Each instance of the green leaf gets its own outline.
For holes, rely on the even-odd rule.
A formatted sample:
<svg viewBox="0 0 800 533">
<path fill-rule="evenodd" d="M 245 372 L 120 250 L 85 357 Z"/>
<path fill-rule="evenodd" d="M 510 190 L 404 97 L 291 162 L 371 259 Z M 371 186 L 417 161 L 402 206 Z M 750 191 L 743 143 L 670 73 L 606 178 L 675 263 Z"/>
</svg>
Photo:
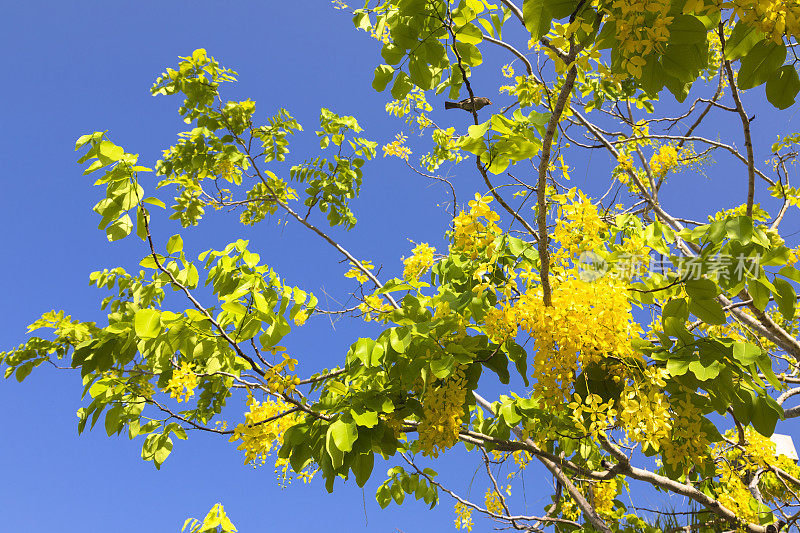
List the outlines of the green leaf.
<svg viewBox="0 0 800 533">
<path fill-rule="evenodd" d="M 368 14 L 362 11 L 355 12 L 352 20 L 355 27 L 362 30 L 367 31 L 372 27 L 369 16 Z"/>
<path fill-rule="evenodd" d="M 779 109 L 787 109 L 795 103 L 798 92 L 800 92 L 800 77 L 793 65 L 784 65 L 772 74 L 767 81 L 766 90 L 766 94 L 769 102 Z"/>
<path fill-rule="evenodd" d="M 433 73 L 431 68 L 425 60 L 417 55 L 413 55 L 409 63 L 409 74 L 410 72 L 412 82 L 417 86 L 424 90 L 428 90 L 433 88 Z"/>
<path fill-rule="evenodd" d="M 740 241 L 743 245 L 749 243 L 752 239 L 754 230 L 752 218 L 745 216 L 738 216 L 727 221 L 725 227 L 728 237 Z"/>
<path fill-rule="evenodd" d="M 398 100 L 401 100 L 406 97 L 413 87 L 411 80 L 407 74 L 401 71 L 397 76 L 391 90 L 392 97 Z"/>
<path fill-rule="evenodd" d="M 392 43 L 389 43 L 384 45 L 381 51 L 381 55 L 386 62 L 390 65 L 397 65 L 404 58 L 406 53 L 405 49 L 398 46 Z"/>
<path fill-rule="evenodd" d="M 707 37 L 707 30 L 701 21 L 696 17 L 689 15 L 678 15 L 673 18 L 673 22 L 669 26 L 669 42 L 673 44 L 693 44 L 703 42 Z"/>
<path fill-rule="evenodd" d="M 502 384 L 509 384 L 510 375 L 508 369 L 508 358 L 502 351 L 498 351 L 493 356 L 483 362 L 485 366 L 496 373 Z"/>
<path fill-rule="evenodd" d="M 675 376 L 680 376 L 684 375 L 688 371 L 691 360 L 684 358 L 670 358 L 667 362 L 666 366 L 668 371 L 670 375 Z"/>
<path fill-rule="evenodd" d="M 104 132 L 95 132 L 91 134 L 87 134 L 83 135 L 76 140 L 75 150 L 77 150 L 83 146 L 90 141 L 94 140 L 95 141 L 99 140 L 103 136 Z"/>
<path fill-rule="evenodd" d="M 527 360 L 527 352 L 519 345 L 513 341 L 507 341 L 506 344 L 510 360 L 514 362 L 518 372 L 524 381 L 525 387 L 529 387 L 529 382 L 527 374 L 528 369 Z"/>
<path fill-rule="evenodd" d="M 456 39 L 461 42 L 472 44 L 479 44 L 483 39 L 483 35 L 480 29 L 472 23 L 469 23 L 457 29 L 456 35 Z"/>
<path fill-rule="evenodd" d="M 145 209 L 138 205 L 136 212 L 136 232 L 142 241 L 147 241 L 147 227 L 146 220 L 149 220 L 149 213 Z"/>
<path fill-rule="evenodd" d="M 649 54 L 646 59 L 646 63 L 642 69 L 642 74 L 639 81 L 644 91 L 652 95 L 657 95 L 664 86 L 664 77 L 665 75 L 663 67 L 656 54 Z"/>
<path fill-rule="evenodd" d="M 121 146 L 120 147 L 109 141 L 105 140 L 98 145 L 98 157 L 103 165 L 107 165 L 113 162 L 120 160 L 124 155 L 124 150 Z"/>
<path fill-rule="evenodd" d="M 790 266 L 783 266 L 778 273 L 778 274 L 787 278 L 793 281 L 800 283 L 800 270 Z"/>
<path fill-rule="evenodd" d="M 405 353 L 411 341 L 411 336 L 406 328 L 391 328 L 389 335 L 389 342 L 392 349 L 400 354 Z"/>
<path fill-rule="evenodd" d="M 769 301 L 770 295 L 770 290 L 762 283 L 756 279 L 751 279 L 748 285 L 748 291 L 753 300 L 753 303 L 759 310 L 764 311 Z"/>
<path fill-rule="evenodd" d="M 707 324 L 714 325 L 726 324 L 726 317 L 721 305 L 719 302 L 713 299 L 697 299 L 691 298 L 689 304 L 689 311 Z"/>
<path fill-rule="evenodd" d="M 664 80 L 674 95 L 676 91 L 681 95 L 688 90 L 688 85 L 693 82 L 698 72 L 708 64 L 708 46 L 704 43 L 699 44 L 670 44 L 662 57 L 662 62 L 665 72 L 679 82 L 683 82 L 683 84 L 671 82 L 668 78 Z"/>
<path fill-rule="evenodd" d="M 355 342 L 351 347 L 347 355 L 347 361 L 349 362 L 353 359 L 360 361 L 365 367 L 373 367 L 379 364 L 384 354 L 383 347 L 370 338 L 362 338 Z"/>
<path fill-rule="evenodd" d="M 139 265 L 145 268 L 149 268 L 153 269 L 158 268 L 158 264 L 159 263 L 162 264 L 163 266 L 165 257 L 157 253 L 155 258 L 152 254 L 146 256 L 140 261 Z M 159 260 L 156 263 L 156 257 Z"/>
<path fill-rule="evenodd" d="M 400 483 L 395 482 L 390 489 L 390 493 L 392 498 L 396 504 L 401 505 L 404 500 L 405 494 Z"/>
<path fill-rule="evenodd" d="M 526 27 L 530 33 L 532 40 L 537 41 L 549 31 L 551 23 L 552 15 L 546 5 L 546 0 L 523 0 L 523 19 Z"/>
<path fill-rule="evenodd" d="M 499 413 L 503 419 L 506 424 L 510 427 L 515 427 L 522 419 L 522 417 L 517 411 L 512 403 L 505 403 L 500 407 Z"/>
<path fill-rule="evenodd" d="M 392 499 L 391 494 L 389 488 L 387 484 L 383 484 L 379 486 L 376 492 L 376 500 L 381 508 L 384 509 L 388 506 Z"/>
<path fill-rule="evenodd" d="M 358 436 L 358 432 L 356 424 L 338 419 L 329 426 L 328 433 L 331 437 L 336 448 L 343 452 L 350 452 L 354 443 Z"/>
<path fill-rule="evenodd" d="M 453 356 L 449 356 L 440 357 L 434 360 L 430 364 L 431 370 L 435 377 L 439 379 L 443 379 L 450 375 L 456 362 Z"/>
<path fill-rule="evenodd" d="M 742 58 L 738 76 L 737 84 L 740 89 L 749 89 L 765 83 L 775 71 L 783 65 L 787 51 L 785 45 L 774 43 L 773 41 L 765 39 L 755 45 L 749 53 Z"/>
<path fill-rule="evenodd" d="M 394 68 L 389 65 L 380 65 L 375 68 L 374 75 L 372 86 L 378 93 L 384 91 L 389 82 L 394 77 Z"/>
<path fill-rule="evenodd" d="M 166 204 L 164 202 L 157 198 L 153 197 L 149 197 L 142 200 L 145 203 L 155 205 L 162 208 L 166 208 Z"/>
<path fill-rule="evenodd" d="M 470 125 L 468 128 L 468 136 L 472 139 L 478 139 L 482 138 L 491 125 L 491 121 L 490 120 L 477 125 Z"/>
<path fill-rule="evenodd" d="M 153 338 L 157 337 L 161 330 L 161 324 L 160 313 L 157 309 L 148 309 L 137 310 L 134 317 L 134 328 L 136 335 L 142 338 Z"/>
<path fill-rule="evenodd" d="M 351 466 L 356 478 L 356 482 L 359 487 L 363 487 L 370 477 L 374 466 L 374 454 L 370 452 L 365 454 L 358 454 L 352 462 Z"/>
<path fill-rule="evenodd" d="M 775 277 L 773 284 L 777 291 L 774 295 L 776 301 L 780 312 L 788 321 L 794 318 L 796 307 L 796 294 L 792 285 L 784 279 Z"/>
<path fill-rule="evenodd" d="M 106 228 L 107 241 L 112 242 L 123 238 L 130 234 L 133 228 L 133 224 L 130 216 L 126 213 Z"/>
<path fill-rule="evenodd" d="M 180 234 L 176 234 L 169 238 L 168 242 L 166 247 L 168 254 L 178 253 L 183 250 L 183 242 L 182 238 Z"/>
<path fill-rule="evenodd" d="M 705 365 L 699 361 L 693 361 L 689 363 L 688 368 L 695 376 L 699 381 L 705 381 L 716 378 L 723 367 L 718 361 L 714 361 L 707 365 Z"/>
<path fill-rule="evenodd" d="M 367 411 L 363 413 L 359 414 L 352 410 L 351 409 L 350 413 L 353 419 L 358 426 L 362 426 L 370 428 L 374 427 L 378 422 L 378 417 L 376 411 Z"/>
<path fill-rule="evenodd" d="M 762 356 L 762 350 L 758 346 L 745 342 L 735 342 L 733 346 L 733 357 L 744 366 L 748 366 L 750 365 Z"/>
<path fill-rule="evenodd" d="M 120 415 L 122 411 L 122 404 L 115 404 L 106 414 L 105 423 L 105 427 L 108 437 L 119 430 L 121 425 L 120 420 Z"/>
<path fill-rule="evenodd" d="M 687 280 L 685 283 L 686 293 L 693 299 L 703 300 L 715 298 L 719 292 L 717 285 L 711 279 L 701 278 L 703 279 L 691 280 Z"/>
<path fill-rule="evenodd" d="M 465 64 L 471 67 L 478 66 L 483 62 L 482 55 L 478 48 L 474 45 L 466 43 L 456 43 L 455 47 Z"/>
<path fill-rule="evenodd" d="M 784 390 L 786 387 L 776 376 L 772 367 L 772 360 L 768 353 L 765 353 L 756 363 L 763 374 L 764 374 L 771 386 L 778 390 Z"/>
<path fill-rule="evenodd" d="M 782 418 L 783 410 L 774 399 L 768 396 L 758 396 L 753 407 L 753 414 L 751 422 L 754 428 L 762 435 L 768 437 L 774 433 L 775 427 L 778 419 Z"/>
<path fill-rule="evenodd" d="M 744 56 L 759 42 L 764 38 L 763 33 L 750 23 L 739 20 L 736 24 L 725 46 L 725 59 L 732 61 L 740 58 Z"/>
</svg>

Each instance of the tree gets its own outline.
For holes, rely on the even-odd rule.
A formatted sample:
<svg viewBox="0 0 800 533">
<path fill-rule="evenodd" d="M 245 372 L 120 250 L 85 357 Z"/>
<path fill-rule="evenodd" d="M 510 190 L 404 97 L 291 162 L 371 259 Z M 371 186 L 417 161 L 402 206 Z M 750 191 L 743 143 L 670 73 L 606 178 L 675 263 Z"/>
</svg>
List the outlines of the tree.
<svg viewBox="0 0 800 533">
<path fill-rule="evenodd" d="M 797 249 L 788 246 L 779 226 L 800 199 L 789 181 L 800 135 L 789 133 L 772 144 L 766 167 L 744 92 L 765 84 L 767 100 L 778 109 L 791 109 L 800 85 L 795 67 L 800 7 L 790 2 L 632 2 L 529 0 L 520 8 L 510 2 L 401 0 L 353 10 L 354 25 L 377 38 L 385 64 L 376 67 L 373 88 L 382 92 L 392 83 L 387 111 L 431 137 L 418 164 L 412 164 L 408 138 L 401 134 L 380 149 L 451 193 L 447 250 L 417 242 L 395 278 L 343 245 L 345 233 L 359 230 L 352 204 L 378 148 L 353 117 L 321 109 L 318 152 L 293 162 L 288 145 L 304 128 L 283 108 L 260 122 L 253 101 L 226 101 L 223 86 L 237 76 L 199 48 L 157 79 L 151 92 L 183 98 L 179 113 L 191 126 L 155 165 L 156 180 L 139 179 L 151 171 L 102 131 L 81 136 L 75 145 L 106 194 L 94 207 L 110 242 L 135 234 L 146 246 L 139 274 L 118 268 L 94 272 L 90 281 L 111 293 L 102 303 L 109 320 L 103 325 L 73 319 L 62 311 L 46 313 L 30 328 L 52 330 L 0 355 L 6 376 L 22 381 L 39 365 L 64 359 L 82 376 L 88 401 L 79 411 L 79 431 L 103 418 L 106 433 L 142 438 L 142 457 L 160 467 L 189 428 L 228 439 L 254 464 L 274 460 L 286 478 L 320 478 L 329 492 L 344 478 L 363 486 L 372 476 L 377 454 L 393 464 L 375 496 L 382 507 L 411 495 L 434 507 L 443 495 L 455 498 L 456 527 L 470 529 L 479 515 L 516 530 L 659 531 L 663 529 L 769 531 L 796 526 L 800 470 L 770 439 L 778 423 L 800 413 L 782 405 L 799 391 L 796 309 Z M 161 243 L 154 229 L 166 185 L 174 192 L 171 218 L 185 228 L 201 224 L 209 208 L 235 211 L 243 225 L 274 226 L 277 218 L 305 227 L 318 245 L 333 248 L 349 266 L 359 304 L 352 309 L 324 309 L 309 291 L 290 285 L 242 239 L 189 258 L 180 232 Z M 367 320 L 371 335 L 356 340 L 335 367 L 298 377 L 295 360 L 279 343 L 301 334 L 304 322 L 329 313 Z M 431 101 L 480 97 L 472 81 L 489 46 L 508 53 L 508 107 L 468 111 L 474 121 L 465 134 L 433 123 Z M 709 201 L 708 221 L 694 222 L 661 201 L 679 192 L 678 172 L 715 174 L 725 167 L 712 156 L 731 157 L 737 172 L 720 177 L 739 193 L 736 202 Z M 436 461 L 460 442 L 485 467 L 486 493 L 477 501 L 466 498 L 436 473 Z M 517 512 L 508 491 L 528 467 L 554 478 L 552 500 L 534 517 Z M 610 154 L 611 166 L 592 162 L 594 184 L 586 191 L 564 185 L 587 150 Z M 643 509 L 636 497 L 647 486 L 686 498 L 682 509 Z M 465 205 L 459 205 L 448 167 L 478 176 L 484 187 Z M 233 528 L 219 505 L 202 521 L 186 522 L 191 531 Z M 718 133 L 710 120 L 730 114 L 739 126 Z M 692 95 L 694 103 L 677 111 L 668 94 L 682 104 Z M 618 495 L 628 488 L 633 496 L 626 505 Z"/>
</svg>

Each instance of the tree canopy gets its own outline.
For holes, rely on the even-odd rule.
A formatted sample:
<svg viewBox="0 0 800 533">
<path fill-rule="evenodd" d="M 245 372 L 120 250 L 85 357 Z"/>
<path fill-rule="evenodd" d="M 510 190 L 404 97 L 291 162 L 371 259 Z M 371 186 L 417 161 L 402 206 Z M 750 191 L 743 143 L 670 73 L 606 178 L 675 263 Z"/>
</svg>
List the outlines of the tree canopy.
<svg viewBox="0 0 800 533">
<path fill-rule="evenodd" d="M 200 47 L 156 78 L 151 94 L 174 99 L 187 128 L 155 163 L 143 162 L 104 130 L 79 136 L 75 147 L 100 194 L 93 208 L 109 241 L 140 239 L 139 271 L 112 266 L 90 274 L 90 282 L 107 293 L 99 304 L 108 320 L 100 324 L 51 310 L 29 326 L 35 336 L 0 355 L 6 377 L 22 381 L 45 362 L 80 373 L 84 387 L 78 425 L 141 440 L 142 458 L 161 468 L 177 438 L 225 438 L 248 464 L 274 464 L 281 481 L 302 480 L 334 492 L 344 482 L 361 486 L 376 478 L 378 505 L 454 505 L 456 529 L 499 527 L 530 531 L 776 531 L 798 527 L 800 474 L 793 452 L 777 445 L 800 412 L 789 400 L 800 392 L 797 296 L 799 247 L 781 224 L 796 217 L 800 191 L 791 185 L 800 135 L 755 118 L 750 101 L 766 100 L 782 117 L 796 109 L 800 5 L 790 0 L 551 0 L 499 1 L 392 0 L 355 9 L 336 1 L 381 54 L 371 87 L 387 95 L 386 112 L 415 133 L 382 144 L 360 125 L 359 118 L 322 107 L 318 125 L 301 124 L 279 103 L 227 99 L 238 74 Z M 371 183 L 370 169 L 379 154 L 442 190 L 450 225 L 440 229 L 445 247 L 413 241 L 398 264 L 376 264 L 350 244 L 360 230 L 356 200 Z M 319 285 L 299 288 L 262 258 L 292 251 L 264 249 L 242 238 L 195 256 L 185 253 L 182 233 L 212 217 L 235 217 L 240 224 L 277 232 L 286 223 L 307 229 L 307 245 L 333 251 L 346 266 L 319 264 Z M 309 369 L 288 348 L 307 322 L 332 317 L 367 323 L 346 353 L 327 354 L 332 367 Z M 482 470 L 478 496 L 469 496 L 436 470 L 456 446 Z M 317 296 L 328 277 L 352 277 L 351 307 L 330 308 Z M 524 472 L 535 472 L 553 488 L 544 506 L 523 512 Z M 201 520 L 186 520 L 189 531 L 235 531 L 220 504 Z M 694 194 L 701 178 L 713 187 L 702 219 L 682 211 L 681 198 Z M 501 72 L 481 72 L 488 49 L 508 55 Z M 312 127 L 320 148 L 312 154 L 290 149 Z M 446 98 L 466 101 L 449 115 L 436 114 Z M 579 168 L 592 177 L 583 189 L 569 183 Z M 653 490 L 662 493 L 658 510 L 641 504 Z M 468 103 L 479 96 L 500 102 L 481 109 Z M 442 123 L 457 113 L 472 125 Z"/>
</svg>

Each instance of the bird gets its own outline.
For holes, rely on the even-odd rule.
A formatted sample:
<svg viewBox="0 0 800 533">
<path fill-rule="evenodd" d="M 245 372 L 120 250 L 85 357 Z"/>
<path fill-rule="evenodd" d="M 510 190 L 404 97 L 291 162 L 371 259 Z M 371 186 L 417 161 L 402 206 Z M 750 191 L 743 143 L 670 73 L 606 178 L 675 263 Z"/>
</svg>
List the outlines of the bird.
<svg viewBox="0 0 800 533">
<path fill-rule="evenodd" d="M 486 106 L 492 104 L 491 99 L 484 97 L 475 97 L 473 106 L 473 99 L 467 98 L 459 102 L 455 102 L 445 101 L 445 109 L 451 109 L 458 108 L 470 112 L 474 110 L 477 111 Z"/>
</svg>

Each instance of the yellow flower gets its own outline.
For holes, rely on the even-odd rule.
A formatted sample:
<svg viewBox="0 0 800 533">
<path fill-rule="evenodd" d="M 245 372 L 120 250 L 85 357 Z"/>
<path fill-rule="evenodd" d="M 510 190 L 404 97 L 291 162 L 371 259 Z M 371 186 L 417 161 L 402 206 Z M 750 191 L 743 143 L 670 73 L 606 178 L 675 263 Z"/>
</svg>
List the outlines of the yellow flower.
<svg viewBox="0 0 800 533">
<path fill-rule="evenodd" d="M 485 323 L 484 327 L 484 331 L 491 341 L 500 344 L 516 335 L 518 326 L 516 318 L 516 314 L 513 306 L 505 305 L 500 308 L 493 308 L 488 311 L 484 319 Z"/>
<path fill-rule="evenodd" d="M 401 133 L 396 135 L 396 140 L 383 146 L 382 148 L 384 152 L 384 157 L 389 156 L 393 156 L 398 157 L 406 161 L 411 153 L 411 149 L 405 146 L 404 143 L 407 139 L 407 137 Z"/>
<path fill-rule="evenodd" d="M 651 170 L 654 175 L 659 178 L 665 176 L 667 172 L 676 167 L 679 164 L 678 153 L 675 147 L 671 146 L 662 146 L 657 154 L 655 154 L 651 157 L 650 164 Z"/>
<path fill-rule="evenodd" d="M 194 395 L 194 391 L 198 384 L 197 375 L 193 372 L 191 363 L 186 362 L 182 362 L 179 368 L 175 369 L 164 391 L 169 393 L 171 397 L 176 399 L 179 402 L 184 402 Z"/>
<path fill-rule="evenodd" d="M 419 243 L 412 251 L 412 256 L 404 260 L 404 270 L 403 277 L 408 280 L 416 280 L 433 265 L 433 254 L 437 250 L 426 243 Z"/>
<path fill-rule="evenodd" d="M 455 506 L 456 517 L 455 522 L 456 529 L 465 529 L 468 531 L 472 531 L 473 524 L 472 515 L 473 508 L 467 506 L 459 502 Z"/>
<path fill-rule="evenodd" d="M 458 437 L 460 433 L 466 395 L 466 378 L 465 367 L 456 367 L 448 378 L 437 384 L 429 384 L 422 398 L 423 416 L 418 427 L 419 439 L 423 455 L 437 457 L 439 453 L 455 445 L 458 441 Z"/>
<path fill-rule="evenodd" d="M 359 283 L 364 283 L 369 279 L 362 269 L 351 263 L 351 267 L 349 271 L 345 273 L 345 277 L 351 278 L 355 278 Z M 359 261 L 365 270 L 374 270 L 374 265 L 368 260 Z"/>
<path fill-rule="evenodd" d="M 302 310 L 295 315 L 294 321 L 297 326 L 301 326 L 305 323 L 309 316 L 307 310 Z"/>
<path fill-rule="evenodd" d="M 245 423 L 236 425 L 233 435 L 229 438 L 230 442 L 241 441 L 237 449 L 245 451 L 245 464 L 249 463 L 257 467 L 257 463 L 264 464 L 273 447 L 282 445 L 284 431 L 300 421 L 296 412 L 283 416 L 278 416 L 291 409 L 291 405 L 281 400 L 275 401 L 267 400 L 263 402 L 259 402 L 250 397 L 248 399 L 249 410 L 245 415 Z"/>
</svg>

